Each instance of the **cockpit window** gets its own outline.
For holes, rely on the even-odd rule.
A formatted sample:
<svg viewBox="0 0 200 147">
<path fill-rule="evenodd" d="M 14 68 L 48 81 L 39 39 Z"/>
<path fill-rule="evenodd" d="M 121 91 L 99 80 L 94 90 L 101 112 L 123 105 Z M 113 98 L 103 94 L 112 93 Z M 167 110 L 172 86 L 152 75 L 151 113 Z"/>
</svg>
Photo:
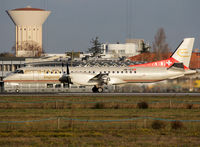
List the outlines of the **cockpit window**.
<svg viewBox="0 0 200 147">
<path fill-rule="evenodd" d="M 24 74 L 24 71 L 22 70 L 17 70 L 13 73 L 22 74 Z"/>
</svg>

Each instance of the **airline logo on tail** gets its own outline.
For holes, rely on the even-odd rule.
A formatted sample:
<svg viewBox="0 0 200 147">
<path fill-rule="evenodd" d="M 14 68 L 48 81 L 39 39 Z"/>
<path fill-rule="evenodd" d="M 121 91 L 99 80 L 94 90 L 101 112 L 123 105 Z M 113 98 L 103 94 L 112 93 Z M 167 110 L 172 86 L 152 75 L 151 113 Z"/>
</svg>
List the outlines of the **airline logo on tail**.
<svg viewBox="0 0 200 147">
<path fill-rule="evenodd" d="M 189 69 L 189 65 L 192 52 L 194 42 L 194 38 L 185 38 L 178 47 L 169 59 L 159 61 L 148 63 L 136 65 L 131 65 L 128 67 L 164 67 L 168 68 L 174 64 L 175 63 L 183 63 L 184 67 L 184 69 Z"/>
<path fill-rule="evenodd" d="M 177 56 L 184 57 L 189 57 L 189 54 L 188 49 L 179 49 L 177 53 L 179 55 Z"/>
</svg>

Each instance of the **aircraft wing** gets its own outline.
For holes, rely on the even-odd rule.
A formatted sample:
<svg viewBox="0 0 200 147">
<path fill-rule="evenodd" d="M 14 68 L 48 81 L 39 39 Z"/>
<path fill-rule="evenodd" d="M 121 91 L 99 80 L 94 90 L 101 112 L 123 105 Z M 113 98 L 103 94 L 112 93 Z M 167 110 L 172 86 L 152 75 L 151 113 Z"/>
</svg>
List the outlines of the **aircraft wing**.
<svg viewBox="0 0 200 147">
<path fill-rule="evenodd" d="M 87 82 L 91 83 L 96 82 L 100 84 L 100 85 L 107 84 L 109 80 L 108 73 L 103 74 L 105 73 L 102 73 L 98 74 L 92 78 L 88 80 L 90 81 Z"/>
</svg>

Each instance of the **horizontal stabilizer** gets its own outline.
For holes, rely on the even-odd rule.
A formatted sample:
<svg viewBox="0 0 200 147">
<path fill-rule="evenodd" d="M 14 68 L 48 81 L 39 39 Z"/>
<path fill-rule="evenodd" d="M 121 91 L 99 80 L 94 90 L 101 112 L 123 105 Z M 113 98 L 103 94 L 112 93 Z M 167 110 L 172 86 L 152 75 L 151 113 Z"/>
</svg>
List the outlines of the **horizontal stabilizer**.
<svg viewBox="0 0 200 147">
<path fill-rule="evenodd" d="M 183 77 L 185 75 L 183 74 L 180 75 L 168 78 L 169 79 L 175 79 L 181 77 Z"/>
</svg>

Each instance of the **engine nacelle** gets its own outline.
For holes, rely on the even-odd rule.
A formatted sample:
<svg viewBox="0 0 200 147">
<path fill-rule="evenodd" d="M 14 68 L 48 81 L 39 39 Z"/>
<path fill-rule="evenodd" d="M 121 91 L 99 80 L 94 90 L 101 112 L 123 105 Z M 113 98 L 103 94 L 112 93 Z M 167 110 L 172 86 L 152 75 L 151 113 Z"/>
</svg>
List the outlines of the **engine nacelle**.
<svg viewBox="0 0 200 147">
<path fill-rule="evenodd" d="M 110 80 L 110 77 L 107 75 L 103 75 L 102 77 L 102 81 L 104 84 L 108 84 Z"/>
<path fill-rule="evenodd" d="M 88 86 L 92 85 L 96 85 L 99 83 L 95 81 L 89 82 L 90 78 L 91 80 L 95 75 L 96 74 L 82 73 L 70 73 L 71 82 L 79 85 L 90 85 Z"/>
<path fill-rule="evenodd" d="M 62 83 L 67 83 L 72 84 L 71 79 L 69 75 L 63 75 L 63 76 L 59 78 L 59 81 Z"/>
<path fill-rule="evenodd" d="M 111 84 L 116 84 L 114 85 L 120 84 L 127 83 L 119 78 L 111 77 L 113 78 L 110 78 L 108 83 Z"/>
</svg>

